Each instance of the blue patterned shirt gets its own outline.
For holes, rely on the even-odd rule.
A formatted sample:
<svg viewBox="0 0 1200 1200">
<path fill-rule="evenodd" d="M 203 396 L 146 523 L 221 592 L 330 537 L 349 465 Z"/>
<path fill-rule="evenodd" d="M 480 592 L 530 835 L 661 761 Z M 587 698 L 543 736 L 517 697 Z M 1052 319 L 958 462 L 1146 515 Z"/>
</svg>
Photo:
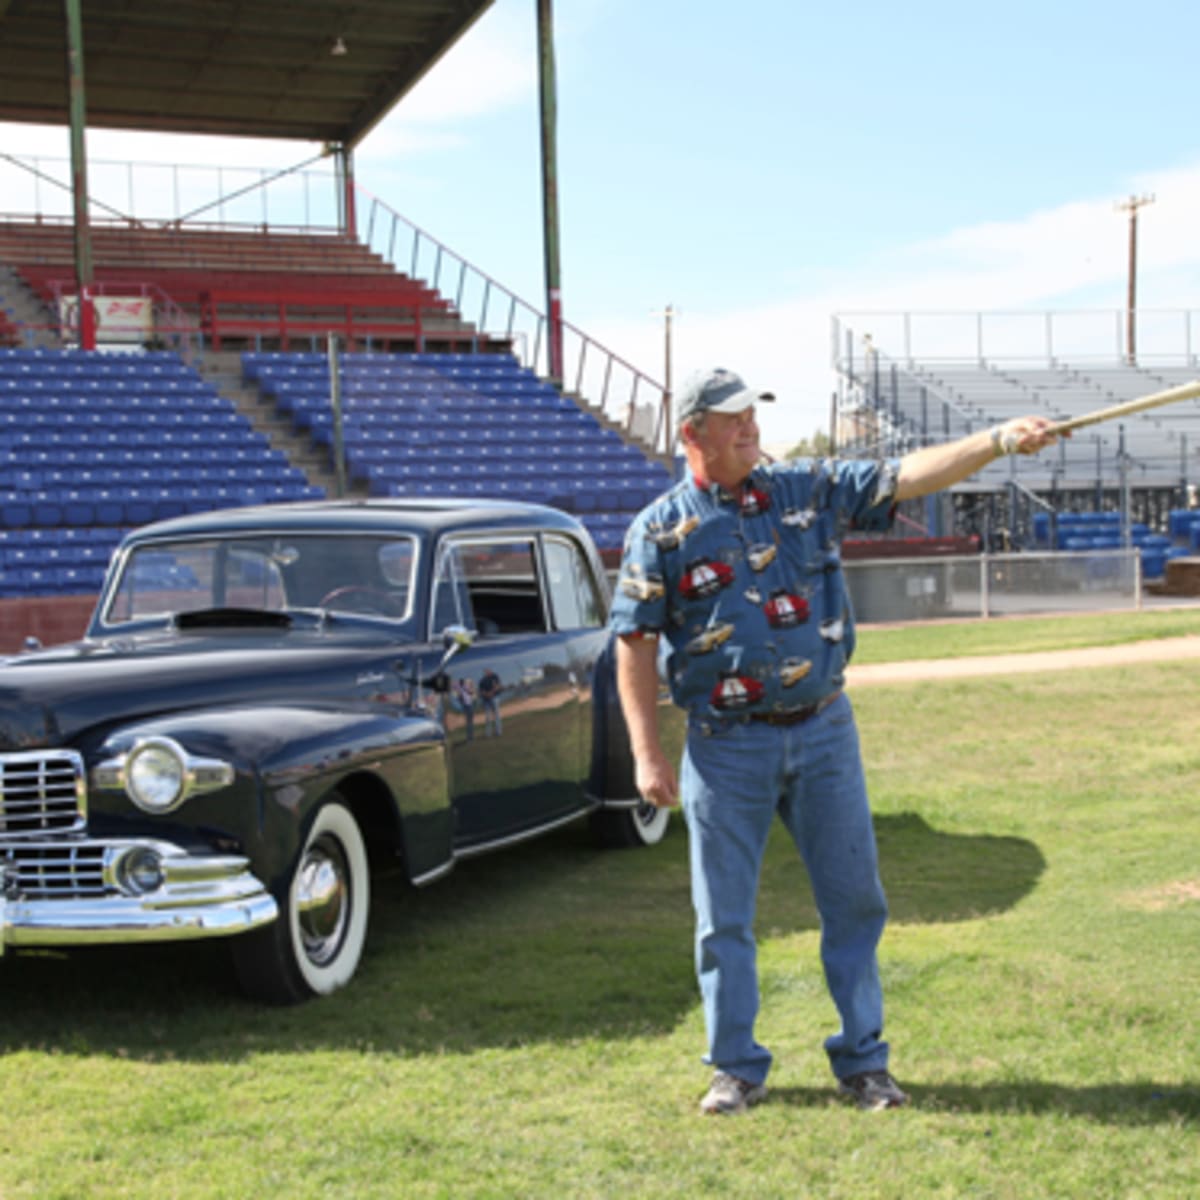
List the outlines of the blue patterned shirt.
<svg viewBox="0 0 1200 1200">
<path fill-rule="evenodd" d="M 840 544 L 848 530 L 881 530 L 891 526 L 899 461 L 804 460 L 755 468 L 737 495 L 686 478 L 639 513 L 627 535 L 609 624 L 616 634 L 661 633 L 670 644 L 669 681 L 674 702 L 697 718 L 726 717 L 755 712 L 785 712 L 810 705 L 841 687 L 855 641 L 853 617 L 841 565 Z"/>
</svg>

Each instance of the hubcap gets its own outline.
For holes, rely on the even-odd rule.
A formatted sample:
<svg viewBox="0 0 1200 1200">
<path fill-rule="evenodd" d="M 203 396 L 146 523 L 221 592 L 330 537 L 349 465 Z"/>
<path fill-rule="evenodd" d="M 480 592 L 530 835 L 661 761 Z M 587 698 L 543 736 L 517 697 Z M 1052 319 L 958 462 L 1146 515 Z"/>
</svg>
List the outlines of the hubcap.
<svg viewBox="0 0 1200 1200">
<path fill-rule="evenodd" d="M 351 901 L 348 866 L 339 842 L 327 836 L 321 836 L 307 849 L 297 874 L 295 900 L 300 931 L 305 954 L 311 962 L 319 966 L 330 962 L 340 949 L 349 920 Z"/>
</svg>

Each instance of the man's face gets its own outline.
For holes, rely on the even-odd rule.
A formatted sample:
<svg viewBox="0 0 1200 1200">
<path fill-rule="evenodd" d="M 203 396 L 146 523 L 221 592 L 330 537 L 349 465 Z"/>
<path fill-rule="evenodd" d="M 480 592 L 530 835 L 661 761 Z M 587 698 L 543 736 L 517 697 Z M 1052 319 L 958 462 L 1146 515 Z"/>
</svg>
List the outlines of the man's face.
<svg viewBox="0 0 1200 1200">
<path fill-rule="evenodd" d="M 699 428 L 693 427 L 694 445 L 702 457 L 704 471 L 708 479 L 726 486 L 731 486 L 744 480 L 759 460 L 760 454 L 759 436 L 755 408 L 752 406 L 737 414 L 707 413 Z"/>
</svg>

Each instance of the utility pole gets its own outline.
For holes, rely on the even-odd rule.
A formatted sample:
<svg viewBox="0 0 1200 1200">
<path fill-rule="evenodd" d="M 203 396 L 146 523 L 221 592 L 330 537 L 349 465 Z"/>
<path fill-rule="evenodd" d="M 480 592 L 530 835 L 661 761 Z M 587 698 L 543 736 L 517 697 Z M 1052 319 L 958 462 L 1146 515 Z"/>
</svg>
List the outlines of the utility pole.
<svg viewBox="0 0 1200 1200">
<path fill-rule="evenodd" d="M 670 453 L 673 445 L 673 433 L 671 425 L 671 407 L 673 394 L 672 373 L 672 324 L 675 313 L 672 305 L 668 304 L 662 314 L 664 321 L 664 380 L 662 422 L 664 432 L 666 453 Z"/>
<path fill-rule="evenodd" d="M 1138 209 L 1155 201 L 1155 195 L 1138 196 L 1131 195 L 1127 201 L 1117 202 L 1117 210 L 1129 213 L 1128 285 L 1127 298 L 1126 343 L 1126 359 L 1131 366 L 1136 364 L 1136 290 Z"/>
</svg>

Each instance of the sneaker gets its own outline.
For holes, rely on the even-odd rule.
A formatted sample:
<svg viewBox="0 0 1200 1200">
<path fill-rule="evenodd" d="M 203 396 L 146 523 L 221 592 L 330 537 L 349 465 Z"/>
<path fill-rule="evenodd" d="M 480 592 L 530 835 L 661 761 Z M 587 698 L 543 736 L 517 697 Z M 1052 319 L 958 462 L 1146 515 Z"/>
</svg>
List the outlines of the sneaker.
<svg viewBox="0 0 1200 1200">
<path fill-rule="evenodd" d="M 767 1090 L 764 1084 L 754 1084 L 722 1071 L 717 1071 L 714 1075 L 708 1091 L 700 1103 L 700 1112 L 707 1115 L 718 1114 L 734 1115 L 745 1112 L 749 1107 L 766 1099 Z"/>
<path fill-rule="evenodd" d="M 839 1081 L 839 1094 L 854 1098 L 860 1109 L 872 1111 L 901 1107 L 908 1103 L 909 1097 L 885 1069 L 854 1074 Z"/>
</svg>

